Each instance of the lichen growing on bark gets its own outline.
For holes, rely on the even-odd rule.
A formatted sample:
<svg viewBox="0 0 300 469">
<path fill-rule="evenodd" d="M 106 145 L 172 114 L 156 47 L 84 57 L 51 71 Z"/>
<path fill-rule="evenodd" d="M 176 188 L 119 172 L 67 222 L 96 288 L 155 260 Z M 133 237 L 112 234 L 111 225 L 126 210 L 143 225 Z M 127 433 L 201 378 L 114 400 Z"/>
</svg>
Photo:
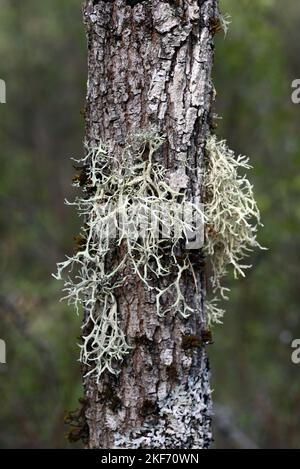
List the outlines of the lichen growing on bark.
<svg viewBox="0 0 300 469">
<path fill-rule="evenodd" d="M 128 269 L 155 295 L 157 314 L 163 316 L 168 313 L 179 314 L 184 318 L 188 317 L 193 311 L 184 295 L 182 288 L 182 277 L 187 270 L 194 272 L 186 249 L 182 256 L 182 245 L 192 231 L 191 217 L 185 217 L 184 208 L 193 209 L 198 215 L 202 215 L 199 207 L 188 201 L 185 193 L 173 187 L 163 166 L 154 160 L 156 153 L 163 143 L 163 138 L 154 130 L 133 136 L 118 158 L 108 152 L 102 143 L 96 148 L 88 149 L 86 156 L 78 161 L 77 174 L 73 181 L 75 185 L 83 187 L 83 195 L 68 205 L 75 205 L 85 221 L 80 235 L 76 237 L 77 252 L 58 265 L 56 279 L 62 279 L 67 271 L 64 289 L 69 304 L 75 305 L 76 311 L 82 305 L 87 313 L 87 320 L 83 327 L 87 332 L 82 338 L 80 360 L 90 368 L 85 376 L 94 375 L 98 381 L 105 369 L 114 374 L 118 373 L 118 363 L 130 350 L 123 332 L 119 324 L 116 290 L 125 283 Z M 165 298 L 173 298 L 166 309 L 163 305 Z M 112 262 L 107 262 L 110 255 Z"/>
<path fill-rule="evenodd" d="M 203 389 L 209 389 L 209 382 L 203 383 L 203 379 L 205 379 L 205 373 L 202 377 L 199 369 L 199 377 L 189 377 L 187 383 L 177 385 L 166 398 L 158 402 L 158 407 L 157 416 L 152 416 L 146 420 L 142 426 L 127 434 L 116 433 L 115 438 L 115 448 L 125 448 L 129 449 L 144 448 L 166 448 L 191 449 L 208 448 L 212 438 L 210 426 L 211 412 L 211 405 L 205 394 L 204 396 Z"/>
<path fill-rule="evenodd" d="M 245 264 L 244 260 L 254 248 L 262 248 L 257 240 L 257 233 L 260 223 L 260 213 L 253 192 L 253 187 L 244 173 L 243 175 L 239 171 L 250 169 L 249 158 L 245 156 L 236 156 L 233 151 L 229 149 L 225 141 L 218 141 L 216 136 L 210 136 L 206 143 L 206 165 L 204 179 L 204 207 L 206 223 L 204 252 L 211 269 L 210 282 L 213 293 L 224 299 L 228 299 L 227 295 L 228 289 L 223 287 L 221 281 L 226 274 L 229 266 L 233 267 L 234 277 L 245 276 L 245 270 L 252 266 Z M 208 323 L 220 323 L 224 312 L 218 305 L 218 297 L 206 301 L 205 307 Z"/>
<path fill-rule="evenodd" d="M 109 153 L 103 144 L 88 150 L 86 156 L 77 162 L 77 173 L 72 183 L 83 188 L 83 195 L 69 205 L 75 205 L 85 220 L 81 233 L 76 237 L 76 252 L 65 261 L 58 264 L 57 279 L 61 279 L 66 271 L 70 273 L 65 281 L 66 299 L 78 309 L 82 305 L 87 313 L 87 321 L 83 327 L 87 332 L 82 338 L 80 360 L 90 368 L 85 376 L 94 375 L 98 381 L 105 369 L 114 374 L 118 374 L 118 363 L 130 350 L 119 322 L 117 301 L 115 291 L 126 282 L 126 269 L 130 269 L 145 286 L 155 294 L 157 314 L 163 316 L 168 313 L 179 314 L 184 318 L 194 312 L 181 290 L 182 277 L 185 271 L 194 272 L 187 249 L 182 257 L 182 242 L 187 239 L 192 227 L 178 208 L 188 203 L 185 193 L 173 187 L 169 180 L 165 168 L 155 161 L 156 153 L 163 143 L 163 139 L 155 130 L 134 135 L 117 158 Z M 203 251 L 211 267 L 210 281 L 213 293 L 227 299 L 226 290 L 220 282 L 226 274 L 228 266 L 232 265 L 235 277 L 245 275 L 244 270 L 250 267 L 242 261 L 254 247 L 261 247 L 256 239 L 260 218 L 252 187 L 246 176 L 239 173 L 240 169 L 249 169 L 248 158 L 241 156 L 236 157 L 224 141 L 218 142 L 215 136 L 210 136 L 206 144 L 207 157 L 203 185 L 205 216 L 205 242 Z M 216 296 L 205 301 L 205 311 L 208 325 L 221 322 L 224 311 L 219 305 L 219 300 Z M 173 303 L 165 310 L 162 305 L 165 296 L 173 297 Z M 107 269 L 107 260 L 114 250 L 113 264 Z M 198 206 L 190 203 L 196 214 L 203 216 Z"/>
</svg>

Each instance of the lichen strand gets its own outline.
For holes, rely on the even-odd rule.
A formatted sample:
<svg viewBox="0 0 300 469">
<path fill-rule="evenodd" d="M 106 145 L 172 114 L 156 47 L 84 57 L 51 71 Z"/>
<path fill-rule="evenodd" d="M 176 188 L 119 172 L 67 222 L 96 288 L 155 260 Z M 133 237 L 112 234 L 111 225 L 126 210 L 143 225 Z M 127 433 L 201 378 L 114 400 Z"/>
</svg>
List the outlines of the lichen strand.
<svg viewBox="0 0 300 469">
<path fill-rule="evenodd" d="M 203 393 L 204 388 L 209 390 L 208 375 L 199 371 L 199 377 L 189 377 L 186 384 L 180 384 L 175 387 L 167 397 L 158 403 L 158 415 L 146 418 L 143 426 L 139 428 L 127 435 L 116 433 L 115 438 L 115 448 L 122 448 L 133 449 L 138 448 L 191 449 L 208 448 L 211 442 L 211 408 L 210 399 L 207 399 L 207 395 Z M 205 384 L 202 380 L 206 380 Z"/>
<path fill-rule="evenodd" d="M 80 360 L 89 368 L 85 376 L 95 376 L 98 382 L 105 369 L 114 374 L 118 374 L 118 363 L 130 350 L 123 332 L 119 324 L 116 292 L 119 287 L 124 286 L 128 270 L 140 280 L 148 291 L 152 291 L 156 300 L 157 315 L 178 314 L 186 318 L 194 311 L 189 305 L 182 290 L 183 276 L 188 271 L 193 275 L 193 267 L 183 244 L 192 228 L 179 209 L 187 202 L 185 193 L 173 188 L 163 167 L 155 161 L 155 154 L 164 141 L 155 130 L 134 135 L 118 157 L 109 153 L 104 145 L 100 144 L 97 148 L 88 149 L 86 156 L 80 160 L 79 175 L 74 180 L 74 184 L 83 188 L 83 195 L 68 205 L 75 205 L 85 221 L 80 234 L 76 239 L 76 252 L 65 261 L 58 264 L 57 279 L 61 279 L 67 271 L 64 289 L 69 304 L 75 305 L 77 313 L 80 306 L 84 307 L 87 319 L 83 327 L 84 332 Z M 199 209 L 196 205 L 189 203 L 197 213 Z M 164 309 L 163 304 L 171 305 Z"/>
<path fill-rule="evenodd" d="M 224 36 L 226 36 L 228 32 L 229 26 L 231 23 L 231 19 L 230 15 L 226 13 L 227 14 L 220 14 L 219 17 L 221 29 L 223 30 L 224 34 Z"/>
<path fill-rule="evenodd" d="M 252 167 L 248 164 L 249 159 L 244 156 L 235 156 L 234 152 L 229 149 L 225 141 L 218 141 L 216 136 L 210 136 L 206 144 L 206 169 L 204 177 L 204 210 L 206 219 L 204 252 L 209 263 L 211 271 L 210 282 L 215 298 L 206 301 L 205 308 L 208 323 L 220 323 L 224 312 L 219 306 L 218 293 L 222 299 L 227 299 L 227 289 L 222 286 L 221 281 L 227 272 L 228 266 L 232 265 L 235 278 L 245 275 L 244 271 L 252 266 L 246 265 L 243 260 L 255 248 L 261 248 L 256 238 L 260 220 L 260 214 L 253 193 L 253 188 L 246 176 L 240 174 L 239 170 L 247 170 Z"/>
</svg>

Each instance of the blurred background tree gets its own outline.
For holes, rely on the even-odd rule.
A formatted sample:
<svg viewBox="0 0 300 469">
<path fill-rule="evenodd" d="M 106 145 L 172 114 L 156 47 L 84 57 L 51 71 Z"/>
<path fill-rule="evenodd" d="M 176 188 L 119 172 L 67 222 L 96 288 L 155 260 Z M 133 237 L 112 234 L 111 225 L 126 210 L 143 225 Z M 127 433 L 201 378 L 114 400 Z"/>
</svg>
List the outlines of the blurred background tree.
<svg viewBox="0 0 300 469">
<path fill-rule="evenodd" d="M 0 106 L 1 169 L 0 174 L 1 216 L 1 260 L 0 337 L 6 340 L 8 349 L 7 366 L 0 366 L 0 447 L 68 447 L 63 420 L 65 409 L 74 409 L 81 394 L 77 341 L 80 331 L 80 321 L 64 303 L 59 303 L 60 285 L 50 278 L 56 262 L 72 249 L 72 239 L 80 224 L 74 212 L 63 205 L 63 200 L 74 196 L 70 183 L 73 171 L 69 156 L 80 156 L 82 152 L 83 124 L 82 109 L 84 105 L 86 72 L 86 46 L 81 14 L 81 0 L 0 0 L 0 77 L 7 82 L 7 104 Z M 300 336 L 299 304 L 300 242 L 299 226 L 300 220 L 300 138 L 297 131 L 300 115 L 300 107 L 291 103 L 291 81 L 300 77 L 299 57 L 300 39 L 300 6 L 293 0 L 285 0 L 283 9 L 281 0 L 220 0 L 222 12 L 230 14 L 232 23 L 226 39 L 219 35 L 216 46 L 215 83 L 218 94 L 215 112 L 221 116 L 217 132 L 220 138 L 226 138 L 233 149 L 250 156 L 253 167 L 252 176 L 265 227 L 260 231 L 260 242 L 270 250 L 255 253 L 250 257 L 254 267 L 245 280 L 227 281 L 232 290 L 223 325 L 214 329 L 214 344 L 210 349 L 215 401 L 219 404 L 215 427 L 216 447 L 238 447 L 238 442 L 220 425 L 219 408 L 229 412 L 231 422 L 261 448 L 297 448 L 300 437 L 300 396 L 298 390 L 300 368 L 291 363 L 291 339 Z"/>
<path fill-rule="evenodd" d="M 230 408 L 235 422 L 261 447 L 298 448 L 300 425 L 299 419 L 300 407 L 299 385 L 300 369 L 291 363 L 291 339 L 300 336 L 299 308 L 300 238 L 299 232 L 300 214 L 299 207 L 300 183 L 300 142 L 298 130 L 300 109 L 291 103 L 291 81 L 300 76 L 299 57 L 300 33 L 299 29 L 300 5 L 292 0 L 284 1 L 284 9 L 280 0 L 222 0 L 221 4 L 223 11 L 228 11 L 233 20 L 225 42 L 221 37 L 217 42 L 215 68 L 215 85 L 218 92 L 217 111 L 223 118 L 220 122 L 218 134 L 228 139 L 229 144 L 237 151 L 249 155 L 253 166 L 252 178 L 265 227 L 260 232 L 260 242 L 270 250 L 254 253 L 251 260 L 254 267 L 249 273 L 247 278 L 231 284 L 232 291 L 223 326 L 215 330 L 215 344 L 211 351 L 211 359 L 215 400 Z M 229 442 L 217 432 L 216 446 L 226 446 Z"/>
<path fill-rule="evenodd" d="M 7 83 L 7 104 L 0 106 L 1 171 L 0 176 L 1 214 L 1 267 L 0 336 L 7 341 L 7 366 L 0 368 L 0 393 L 2 400 L 0 415 L 0 447 L 62 447 L 67 445 L 64 436 L 64 409 L 74 409 L 81 391 L 76 341 L 80 333 L 80 322 L 64 303 L 59 303 L 61 285 L 51 277 L 56 261 L 72 249 L 72 239 L 79 223 L 74 214 L 64 206 L 63 199 L 73 196 L 70 185 L 73 170 L 69 157 L 80 155 L 82 151 L 83 121 L 80 111 L 84 104 L 86 72 L 85 36 L 82 21 L 81 0 L 48 0 L 40 1 L 0 0 L 0 36 L 1 76 Z"/>
</svg>

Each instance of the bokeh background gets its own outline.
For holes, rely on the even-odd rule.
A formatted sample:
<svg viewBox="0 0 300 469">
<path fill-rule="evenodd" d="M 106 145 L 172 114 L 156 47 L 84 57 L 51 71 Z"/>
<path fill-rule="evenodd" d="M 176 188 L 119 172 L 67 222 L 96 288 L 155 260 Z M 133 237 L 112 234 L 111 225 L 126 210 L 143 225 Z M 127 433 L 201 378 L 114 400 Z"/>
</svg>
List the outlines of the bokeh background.
<svg viewBox="0 0 300 469">
<path fill-rule="evenodd" d="M 78 398 L 82 395 L 76 342 L 80 331 L 80 319 L 63 303 L 59 303 L 61 285 L 50 277 L 56 263 L 72 250 L 72 238 L 78 230 L 79 220 L 74 211 L 63 204 L 64 199 L 74 196 L 70 183 L 73 171 L 69 156 L 81 156 L 84 125 L 82 113 L 85 98 L 86 64 L 86 44 L 81 15 L 82 0 L 0 0 L 0 78 L 7 82 L 7 104 L 0 104 L 0 192 L 1 196 L 0 261 L 0 337 L 7 342 L 7 366 L 0 365 L 0 448 L 70 447 L 65 437 L 64 412 L 77 407 Z M 300 4 L 295 0 L 221 0 L 222 13 L 230 13 L 232 22 L 226 39 L 221 33 L 217 39 L 214 79 L 218 95 L 215 111 L 221 118 L 217 132 L 236 152 L 250 155 L 253 168 L 251 174 L 265 227 L 260 231 L 260 242 L 270 250 L 253 253 L 253 268 L 245 279 L 227 281 L 232 290 L 223 325 L 214 329 L 214 345 L 210 346 L 212 377 L 216 407 L 214 448 L 258 447 L 263 448 L 300 448 L 300 367 L 291 363 L 291 340 L 300 337 L 300 233 L 300 138 L 299 134 L 300 106 L 291 103 L 291 81 L 300 77 Z"/>
</svg>

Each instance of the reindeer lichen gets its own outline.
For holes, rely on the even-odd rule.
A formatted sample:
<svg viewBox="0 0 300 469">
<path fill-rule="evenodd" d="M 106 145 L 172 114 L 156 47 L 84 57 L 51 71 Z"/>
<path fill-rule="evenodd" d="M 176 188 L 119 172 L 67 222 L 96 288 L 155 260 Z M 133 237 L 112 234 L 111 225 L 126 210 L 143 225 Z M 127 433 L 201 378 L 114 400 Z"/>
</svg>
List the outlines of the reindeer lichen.
<svg viewBox="0 0 300 469">
<path fill-rule="evenodd" d="M 84 221 L 81 231 L 75 239 L 76 247 L 75 253 L 59 264 L 55 278 L 60 279 L 66 276 L 64 285 L 65 297 L 77 310 L 82 306 L 85 312 L 80 360 L 89 368 L 85 376 L 95 376 L 98 381 L 105 369 L 114 374 L 118 374 L 118 364 L 130 350 L 121 326 L 117 300 L 117 290 L 125 284 L 128 275 L 134 275 L 155 296 L 157 315 L 180 314 L 184 319 L 194 312 L 183 292 L 184 276 L 188 271 L 192 278 L 196 278 L 188 251 L 190 233 L 195 233 L 191 208 L 196 216 L 206 221 L 203 253 L 211 266 L 212 273 L 210 279 L 214 294 L 226 299 L 226 289 L 220 283 L 229 265 L 233 266 L 235 276 L 244 275 L 244 270 L 250 267 L 241 261 L 252 249 L 259 246 L 255 236 L 260 222 L 259 212 L 253 195 L 252 186 L 246 177 L 239 174 L 239 169 L 249 169 L 248 158 L 241 156 L 236 157 L 224 141 L 218 142 L 215 136 L 208 137 L 206 145 L 206 165 L 203 183 L 203 190 L 205 213 L 195 204 L 189 201 L 186 189 L 178 188 L 164 167 L 157 162 L 157 153 L 165 140 L 156 132 L 151 130 L 134 136 L 118 155 L 112 155 L 104 144 L 87 149 L 85 157 L 76 161 L 76 175 L 73 181 L 74 185 L 82 188 L 83 193 L 68 205 L 75 205 Z M 219 308 L 217 297 L 205 301 L 207 325 L 221 322 L 224 311 Z M 195 295 L 199 293 L 195 279 Z"/>
<path fill-rule="evenodd" d="M 82 187 L 83 195 L 68 205 L 75 205 L 85 222 L 80 233 L 76 238 L 76 252 L 65 261 L 58 264 L 57 279 L 62 279 L 65 272 L 69 273 L 65 281 L 64 290 L 69 304 L 73 304 L 78 312 L 80 306 L 84 307 L 86 320 L 81 348 L 80 361 L 90 368 L 85 376 L 94 375 L 98 381 L 105 369 L 114 374 L 118 373 L 117 364 L 130 350 L 120 324 L 118 313 L 116 290 L 125 283 L 129 271 L 139 279 L 156 297 L 157 314 L 161 316 L 170 313 L 187 317 L 193 310 L 186 300 L 182 290 L 182 281 L 184 273 L 189 270 L 193 273 L 193 268 L 187 252 L 179 256 L 181 243 L 187 240 L 193 228 L 190 220 L 185 218 L 182 209 L 187 205 L 202 217 L 202 211 L 194 204 L 189 202 L 185 193 L 173 187 L 163 166 L 155 161 L 156 153 L 163 143 L 163 138 L 153 131 L 135 135 L 118 156 L 110 154 L 105 145 L 101 144 L 96 148 L 88 148 L 85 157 L 77 161 L 77 174 L 73 181 L 74 185 Z M 165 309 L 162 305 L 166 297 L 169 300 Z"/>
<path fill-rule="evenodd" d="M 221 13 L 219 16 L 221 29 L 223 30 L 224 34 L 225 38 L 227 34 L 229 29 L 229 25 L 231 24 L 231 17 L 229 14 L 225 13 L 225 14 L 222 15 Z"/>
<path fill-rule="evenodd" d="M 245 175 L 241 175 L 239 171 L 251 169 L 246 156 L 235 156 L 234 152 L 229 149 L 225 141 L 218 141 L 216 136 L 210 136 L 206 144 L 206 166 L 204 178 L 204 203 L 206 220 L 204 253 L 209 262 L 211 269 L 210 283 L 214 294 L 220 293 L 222 299 L 228 299 L 227 294 L 228 290 L 221 285 L 221 280 L 227 273 L 228 266 L 232 265 L 235 278 L 239 276 L 245 276 L 245 270 L 252 266 L 246 265 L 243 260 L 255 248 L 261 248 L 257 240 L 257 231 L 260 224 L 260 214 L 253 193 L 253 187 Z M 205 302 L 206 315 L 209 323 L 220 323 L 224 312 L 218 305 L 218 298 L 214 298 Z"/>
</svg>

